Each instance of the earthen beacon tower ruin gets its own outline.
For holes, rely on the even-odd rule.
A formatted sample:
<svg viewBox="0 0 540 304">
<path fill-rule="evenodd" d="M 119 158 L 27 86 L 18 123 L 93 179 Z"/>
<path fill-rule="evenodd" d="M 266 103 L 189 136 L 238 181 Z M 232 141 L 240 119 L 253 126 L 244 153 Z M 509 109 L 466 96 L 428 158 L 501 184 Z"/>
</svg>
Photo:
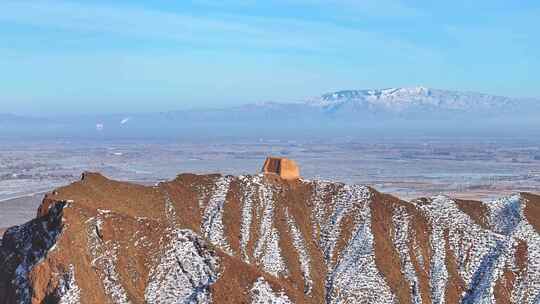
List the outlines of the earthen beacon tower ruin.
<svg viewBox="0 0 540 304">
<path fill-rule="evenodd" d="M 300 176 L 300 172 L 299 168 L 296 163 L 292 160 L 286 158 L 276 157 L 267 157 L 263 166 L 263 170 L 262 170 L 264 174 L 269 174 L 276 175 L 286 180 L 297 180 Z"/>
</svg>

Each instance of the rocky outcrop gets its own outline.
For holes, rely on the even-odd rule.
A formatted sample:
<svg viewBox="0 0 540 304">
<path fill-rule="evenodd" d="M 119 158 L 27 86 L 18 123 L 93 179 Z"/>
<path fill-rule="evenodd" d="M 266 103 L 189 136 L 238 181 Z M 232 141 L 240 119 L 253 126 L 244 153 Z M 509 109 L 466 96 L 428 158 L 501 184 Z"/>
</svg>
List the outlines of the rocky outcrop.
<svg viewBox="0 0 540 304">
<path fill-rule="evenodd" d="M 0 303 L 540 303 L 540 238 L 538 225 L 540 197 L 530 194 L 518 194 L 490 202 L 461 201 L 441 196 L 407 202 L 364 186 L 318 181 L 277 179 L 267 175 L 246 176 L 198 175 L 184 174 L 171 181 L 148 187 L 110 180 L 98 174 L 86 173 L 82 180 L 47 194 L 34 221 L 7 230 L 0 248 Z"/>
</svg>

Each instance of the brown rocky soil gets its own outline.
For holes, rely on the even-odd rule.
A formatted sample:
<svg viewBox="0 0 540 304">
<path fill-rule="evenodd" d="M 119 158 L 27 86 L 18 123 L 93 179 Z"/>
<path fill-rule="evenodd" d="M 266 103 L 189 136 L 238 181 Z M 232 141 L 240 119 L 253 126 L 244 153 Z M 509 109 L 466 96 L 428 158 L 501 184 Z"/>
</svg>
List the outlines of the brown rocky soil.
<svg viewBox="0 0 540 304">
<path fill-rule="evenodd" d="M 540 196 L 528 193 L 523 193 L 522 195 L 524 196 L 527 201 L 526 208 L 525 206 L 524 214 L 530 224 L 535 228 L 538 233 L 540 233 Z"/>
<path fill-rule="evenodd" d="M 479 201 L 467 200 L 456 199 L 455 201 L 458 207 L 461 211 L 465 213 L 478 225 L 485 229 L 488 229 L 489 225 L 487 218 L 488 214 L 488 209 L 486 205 Z"/>
</svg>

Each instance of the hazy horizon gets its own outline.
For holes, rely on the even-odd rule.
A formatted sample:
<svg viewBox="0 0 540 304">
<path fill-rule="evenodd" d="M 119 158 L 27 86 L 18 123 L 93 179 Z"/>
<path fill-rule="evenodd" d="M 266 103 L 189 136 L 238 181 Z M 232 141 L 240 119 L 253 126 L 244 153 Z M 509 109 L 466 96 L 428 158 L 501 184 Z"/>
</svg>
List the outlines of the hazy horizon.
<svg viewBox="0 0 540 304">
<path fill-rule="evenodd" d="M 278 100 L 270 100 L 254 102 L 249 102 L 238 104 L 210 105 L 194 105 L 182 108 L 180 107 L 176 108 L 155 110 L 149 109 L 141 111 L 131 111 L 131 110 L 111 112 L 106 110 L 93 112 L 51 112 L 14 112 L 0 111 L 0 115 L 4 114 L 25 117 L 45 118 L 52 117 L 83 116 L 118 115 L 137 115 L 187 111 L 224 110 L 239 107 L 255 105 L 271 104 L 275 103 L 280 104 L 301 104 L 307 102 L 311 98 L 317 98 L 325 94 L 330 94 L 336 92 L 353 90 L 390 89 L 393 88 L 351 88 L 347 89 L 343 89 L 325 92 L 321 92 L 320 94 L 312 94 L 303 98 Z M 540 97 L 532 96 L 505 96 L 493 94 L 486 92 L 469 91 L 459 90 L 453 90 L 442 88 L 428 88 L 430 89 L 443 90 L 455 92 L 472 93 L 477 93 L 486 95 L 506 97 L 510 98 L 527 100 L 530 99 L 540 100 Z M 132 117 L 126 116 L 127 120 Z M 418 88 L 422 86 L 414 86 Z"/>
</svg>

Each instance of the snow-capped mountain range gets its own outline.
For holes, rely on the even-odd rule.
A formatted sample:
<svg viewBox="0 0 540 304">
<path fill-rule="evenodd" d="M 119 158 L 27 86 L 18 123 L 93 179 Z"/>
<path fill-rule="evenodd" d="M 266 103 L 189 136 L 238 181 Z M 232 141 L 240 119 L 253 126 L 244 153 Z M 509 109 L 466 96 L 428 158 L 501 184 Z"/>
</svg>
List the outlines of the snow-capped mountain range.
<svg viewBox="0 0 540 304">
<path fill-rule="evenodd" d="M 528 98 L 515 98 L 471 92 L 465 92 L 435 89 L 423 87 L 406 88 L 371 89 L 361 90 L 345 90 L 324 94 L 319 97 L 309 99 L 303 103 L 308 107 L 315 108 L 325 117 L 347 122 L 362 120 L 392 121 L 401 120 L 418 122 L 427 121 L 431 124 L 435 121 L 462 121 L 503 120 L 521 122 L 531 120 L 540 113 L 540 99 Z"/>
<path fill-rule="evenodd" d="M 396 112 L 406 110 L 412 108 L 420 108 L 425 107 L 433 109 L 463 111 L 489 109 L 499 109 L 518 106 L 522 103 L 532 101 L 530 100 L 522 100 L 506 97 L 477 93 L 433 89 L 421 87 L 356 90 L 345 90 L 325 94 L 320 97 L 308 101 L 307 103 L 314 106 L 327 107 L 337 106 L 345 104 L 351 104 L 364 105 L 368 107 L 384 109 L 388 111 Z"/>
</svg>

